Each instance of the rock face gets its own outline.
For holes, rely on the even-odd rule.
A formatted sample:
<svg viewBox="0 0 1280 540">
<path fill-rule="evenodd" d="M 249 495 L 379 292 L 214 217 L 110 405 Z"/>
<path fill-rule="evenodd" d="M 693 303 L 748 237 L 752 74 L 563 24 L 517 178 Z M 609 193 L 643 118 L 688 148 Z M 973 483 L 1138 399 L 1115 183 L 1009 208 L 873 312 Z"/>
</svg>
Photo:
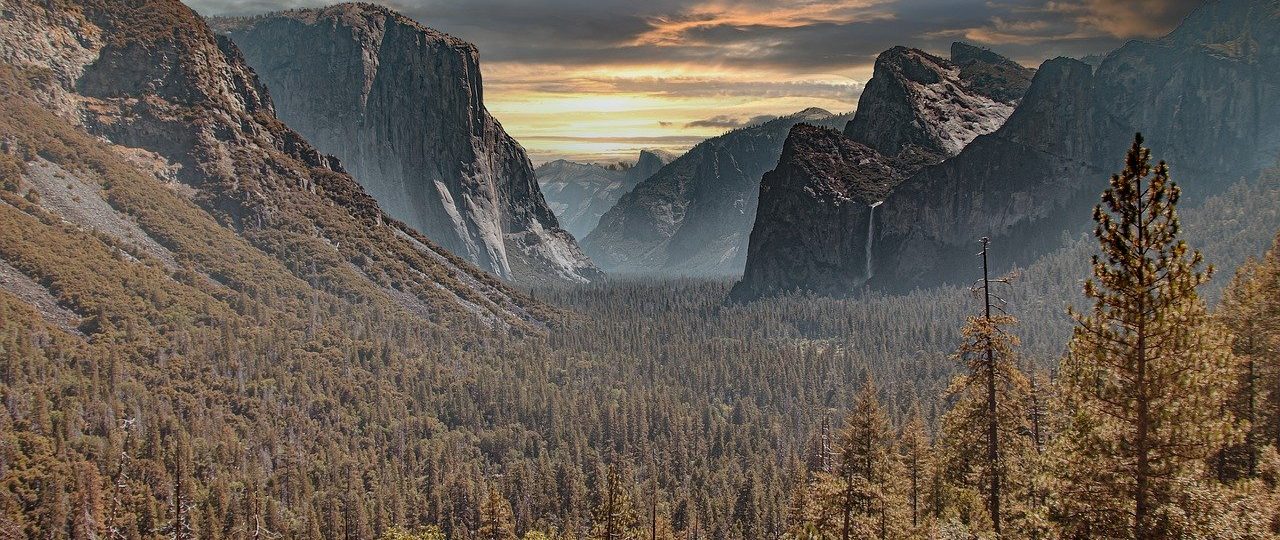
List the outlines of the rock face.
<svg viewBox="0 0 1280 540">
<path fill-rule="evenodd" d="M 425 27 L 386 8 L 364 3 L 291 11 L 250 18 L 216 19 L 211 23 L 235 43 L 275 97 L 279 117 L 324 152 L 335 155 L 374 198 L 389 212 L 455 253 L 504 278 L 525 282 L 584 282 L 601 276 L 568 232 L 562 229 L 540 192 L 532 166 L 523 149 L 484 108 L 477 50 L 473 45 Z"/>
<path fill-rule="evenodd" d="M 751 233 L 746 273 L 730 294 L 736 299 L 749 299 L 788 291 L 802 283 L 806 289 L 822 294 L 839 295 L 855 289 L 867 281 L 875 270 L 867 256 L 874 233 L 876 209 L 901 178 L 902 164 L 884 157 L 873 149 L 843 136 L 835 130 L 798 123 L 790 132 L 777 168 L 765 174 L 761 183 L 757 226 Z"/>
<path fill-rule="evenodd" d="M 879 55 L 856 112 L 842 134 L 801 124 L 792 129 L 777 167 L 764 177 L 744 275 L 731 294 L 740 301 L 793 290 L 807 290 L 832 295 L 852 294 L 877 273 L 874 255 L 878 221 L 882 221 L 880 205 L 898 184 L 918 171 L 957 154 L 975 138 L 994 131 L 1006 122 L 1021 96 L 1028 70 L 994 53 L 962 44 L 955 44 L 951 62 L 915 49 L 896 47 Z"/>
<path fill-rule="evenodd" d="M 990 50 L 959 42 L 954 42 L 950 50 L 952 64 L 961 70 L 959 75 L 968 89 L 1002 103 L 1017 103 L 1029 88 L 1035 73 L 1034 69 L 1023 66 Z"/>
<path fill-rule="evenodd" d="M 1149 42 L 1133 41 L 1107 55 L 1096 68 L 1080 61 L 1058 58 L 1042 65 L 1028 94 L 1003 129 L 976 141 L 957 157 L 923 171 L 902 184 L 885 202 L 876 258 L 885 270 L 872 279 L 872 286 L 888 290 L 905 290 L 940 283 L 970 281 L 974 241 L 983 236 L 992 237 L 999 271 L 1029 261 L 1060 244 L 1062 234 L 1088 230 L 1090 211 L 1111 174 L 1122 168 L 1122 157 L 1135 132 L 1142 132 L 1155 157 L 1169 161 L 1174 179 L 1184 188 L 1184 202 L 1193 204 L 1243 178 L 1253 178 L 1280 154 L 1280 4 L 1261 0 L 1221 0 L 1200 6 L 1169 37 Z"/>
<path fill-rule="evenodd" d="M 991 237 L 996 271 L 1029 262 L 1060 245 L 1063 235 L 1087 231 L 1090 213 L 1111 174 L 1116 171 L 1135 132 L 1143 132 L 1155 156 L 1168 161 L 1190 204 L 1243 178 L 1253 178 L 1280 154 L 1280 5 L 1272 0 L 1218 0 L 1201 6 L 1170 36 L 1150 42 L 1133 41 L 1107 55 L 1096 66 L 1063 57 L 1043 63 L 1021 100 L 1012 99 L 1027 73 L 965 46 L 954 47 L 952 61 L 969 91 L 1017 105 L 1000 129 L 977 137 L 955 155 L 914 172 L 894 188 L 875 211 L 874 234 L 867 241 L 875 270 L 865 286 L 893 292 L 972 280 L 976 242 L 983 236 Z M 884 153 L 899 147 L 924 147 L 946 138 L 930 138 L 930 130 L 871 117 L 864 126 L 856 119 L 845 132 Z M 747 275 L 778 276 L 774 282 L 743 285 L 743 291 L 810 290 L 831 291 L 826 281 L 787 280 L 782 273 L 752 266 L 778 264 L 774 255 L 765 252 L 749 261 Z M 910 118 L 911 107 L 880 105 L 879 109 L 886 118 Z M 809 213 L 816 219 L 830 219 L 830 205 L 816 199 Z M 844 269 L 845 285 L 867 275 L 855 261 Z M 866 216 L 849 216 L 843 227 L 866 231 Z M 783 226 L 758 221 L 753 236 L 769 237 L 763 231 Z M 899 78 L 911 81 L 933 80 L 910 69 Z M 860 252 L 857 248 L 844 250 L 853 258 Z M 855 288 L 845 287 L 835 293 L 847 294 Z M 896 92 L 895 85 L 879 85 Z"/>
<path fill-rule="evenodd" d="M 231 41 L 214 33 L 199 16 L 177 0 L 46 2 L 18 0 L 7 2 L 0 26 L 0 60 L 34 89 L 44 109 L 66 122 L 59 129 L 84 130 L 108 157 L 96 157 L 87 171 L 113 171 L 112 190 L 134 189 L 153 193 L 151 204 L 141 206 L 124 221 L 143 220 L 145 231 L 192 271 L 207 275 L 207 282 L 252 294 L 282 294 L 293 283 L 316 288 L 315 295 L 332 295 L 360 304 L 388 302 L 429 320 L 476 317 L 501 326 L 524 326 L 537 321 L 542 308 L 388 215 L 333 158 L 322 153 L 279 120 L 265 88 Z M 204 225 L 221 226 L 219 239 L 196 232 Z M 297 283 L 265 277 L 278 268 Z M 79 166 L 63 151 L 60 166 L 74 170 Z M 225 248 L 213 255 L 206 250 L 209 242 L 224 242 Z M 111 205 L 123 205 L 128 193 L 117 193 Z"/>
<path fill-rule="evenodd" d="M 675 156 L 663 150 L 643 150 L 635 163 L 628 168 L 609 168 L 598 164 L 580 163 L 563 160 L 548 162 L 535 169 L 541 189 L 550 207 L 557 216 L 563 227 L 578 238 L 584 238 L 595 228 L 601 216 L 615 204 L 622 196 L 670 162 L 674 160 Z"/>
<path fill-rule="evenodd" d="M 847 136 L 888 156 L 915 155 L 921 160 L 935 162 L 956 154 L 976 137 L 997 130 L 1013 112 L 1013 104 L 1020 95 L 1015 89 L 1001 87 L 991 80 L 983 80 L 980 87 L 973 87 L 962 77 L 963 69 L 955 64 L 919 50 L 896 47 L 878 55 L 873 74 L 860 97 L 857 112 L 844 131 Z M 971 73 L 977 73 L 976 67 L 1002 65 L 1009 61 L 993 53 L 973 54 L 970 46 L 957 47 Z M 990 95 L 1017 95 L 1005 101 L 999 101 Z"/>
<path fill-rule="evenodd" d="M 776 164 L 788 132 L 793 125 L 804 122 L 838 129 L 848 121 L 848 115 L 834 115 L 822 109 L 808 109 L 797 114 L 736 130 L 703 142 L 667 165 L 621 198 L 616 205 L 602 216 L 598 225 L 583 241 L 583 248 L 607 272 L 630 274 L 700 275 L 738 275 L 745 265 L 749 235 L 755 219 L 761 176 Z"/>
</svg>

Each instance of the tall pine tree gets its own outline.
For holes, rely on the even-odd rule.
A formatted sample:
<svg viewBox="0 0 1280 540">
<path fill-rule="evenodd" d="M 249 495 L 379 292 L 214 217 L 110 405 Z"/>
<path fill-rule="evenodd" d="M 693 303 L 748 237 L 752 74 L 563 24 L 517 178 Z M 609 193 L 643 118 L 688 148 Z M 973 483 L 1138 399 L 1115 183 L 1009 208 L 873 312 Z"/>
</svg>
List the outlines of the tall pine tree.
<svg viewBox="0 0 1280 540">
<path fill-rule="evenodd" d="M 1153 167 L 1139 134 L 1128 152 L 1124 172 L 1114 175 L 1093 214 L 1101 253 L 1093 257 L 1093 278 L 1086 282 L 1084 293 L 1094 304 L 1090 314 L 1072 313 L 1077 322 L 1067 357 L 1062 362 L 1060 382 L 1065 408 L 1070 414 L 1057 441 L 1060 513 L 1064 536 L 1149 539 L 1176 537 L 1164 513 L 1197 474 L 1197 468 L 1227 439 L 1231 424 L 1222 416 L 1230 355 L 1195 289 L 1208 279 L 1212 269 L 1201 271 L 1202 257 L 1182 240 L 1176 208 L 1180 192 L 1163 161 Z"/>
<path fill-rule="evenodd" d="M 878 391 L 872 380 L 868 379 L 859 393 L 846 421 L 846 426 L 840 440 L 836 482 L 840 489 L 834 491 L 830 502 L 839 516 L 840 540 L 856 538 L 884 538 L 888 536 L 888 511 L 894 506 L 892 482 L 896 480 L 894 467 L 897 457 L 894 447 L 894 436 L 890 422 L 878 400 Z"/>
<path fill-rule="evenodd" d="M 945 466 L 958 518 L 975 531 L 1003 532 L 1001 526 L 1011 514 L 1026 515 L 1025 509 L 1017 507 L 1027 500 L 1019 495 L 1028 487 L 1024 460 L 1032 450 L 1027 410 L 1028 383 L 1026 377 L 1018 367 L 1015 356 L 1018 339 L 1006 329 L 1017 321 L 1010 315 L 971 317 L 962 330 L 964 340 L 953 356 L 965 369 L 950 385 L 948 392 L 955 405 L 943 416 L 940 440 L 947 441 L 940 457 Z M 981 510 L 966 507 L 975 499 L 981 501 Z M 1006 524 L 1005 529 L 1017 530 L 1021 524 Z"/>
</svg>

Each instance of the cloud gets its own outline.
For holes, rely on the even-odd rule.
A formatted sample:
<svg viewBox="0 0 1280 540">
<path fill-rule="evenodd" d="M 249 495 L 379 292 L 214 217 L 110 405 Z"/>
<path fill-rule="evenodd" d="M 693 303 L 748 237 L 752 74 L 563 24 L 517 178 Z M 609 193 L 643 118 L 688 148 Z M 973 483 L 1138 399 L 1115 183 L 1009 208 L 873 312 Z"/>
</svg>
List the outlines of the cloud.
<svg viewBox="0 0 1280 540">
<path fill-rule="evenodd" d="M 878 53 L 895 45 L 909 45 L 945 56 L 952 41 L 963 40 L 983 45 L 1032 67 L 1051 57 L 1106 53 L 1131 38 L 1159 36 L 1175 26 L 1199 0 L 645 0 L 375 0 L 428 26 L 474 43 L 480 51 L 488 107 L 497 112 L 510 132 L 546 154 L 574 145 L 583 152 L 614 151 L 604 139 L 578 141 L 537 139 L 555 133 L 609 137 L 624 133 L 640 137 L 687 134 L 736 127 L 764 112 L 779 114 L 812 106 L 845 110 L 853 107 Z M 324 6 L 336 0 L 185 0 L 204 15 L 245 15 L 290 8 Z M 689 141 L 665 140 L 658 143 L 678 146 Z"/>
<path fill-rule="evenodd" d="M 550 141 L 584 143 L 619 143 L 666 146 L 691 146 L 703 141 L 707 137 L 695 135 L 691 136 L 678 135 L 664 136 L 568 136 L 546 135 L 533 135 L 520 138 L 524 140 L 537 141 Z"/>
<path fill-rule="evenodd" d="M 876 54 L 898 44 L 946 49 L 945 39 L 966 38 L 994 46 L 1009 43 L 1023 48 L 1028 56 L 1051 57 L 1056 46 L 1066 43 L 1097 53 L 1110 49 L 1118 36 L 1147 35 L 1173 24 L 1195 0 L 1136 0 L 1129 2 L 1106 0 L 650 0 L 642 3 L 629 0 L 380 0 L 425 24 L 477 44 L 484 62 L 510 62 L 574 67 L 646 65 L 701 66 L 800 73 L 867 72 Z M 333 0 L 187 0 L 190 5 L 204 14 L 244 14 L 327 4 Z"/>
<path fill-rule="evenodd" d="M 731 129 L 764 123 L 779 118 L 775 115 L 758 115 L 748 118 L 736 117 L 728 115 L 717 115 L 712 117 L 690 122 L 685 125 L 686 128 L 694 128 L 698 127 Z"/>
<path fill-rule="evenodd" d="M 852 80 L 809 79 L 762 81 L 749 74 L 726 73 L 719 77 L 685 76 L 659 77 L 643 75 L 593 76 L 569 76 L 558 79 L 549 68 L 530 75 L 519 69 L 508 70 L 506 65 L 493 65 L 494 73 L 502 75 L 486 81 L 486 88 L 501 91 L 510 88 L 549 94 L 614 93 L 661 95 L 686 98 L 724 97 L 754 97 L 758 98 L 793 97 L 855 101 L 864 83 Z"/>
<path fill-rule="evenodd" d="M 1046 7 L 1051 11 L 1065 14 L 1072 17 L 1084 28 L 1090 28 L 1117 38 L 1150 38 L 1163 36 L 1173 29 L 1189 13 L 1203 1 L 1199 0 L 1128 0 L 1121 2 L 1109 0 L 1050 1 Z"/>
</svg>

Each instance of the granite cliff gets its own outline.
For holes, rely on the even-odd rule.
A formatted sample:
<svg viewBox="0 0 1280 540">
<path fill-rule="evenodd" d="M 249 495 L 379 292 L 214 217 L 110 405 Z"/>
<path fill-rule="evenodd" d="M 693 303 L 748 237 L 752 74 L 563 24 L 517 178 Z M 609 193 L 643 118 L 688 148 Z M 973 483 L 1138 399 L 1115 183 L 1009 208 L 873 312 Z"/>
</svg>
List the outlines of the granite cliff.
<svg viewBox="0 0 1280 540">
<path fill-rule="evenodd" d="M 835 128 L 842 127 L 850 117 L 815 108 L 785 117 L 735 130 L 700 143 L 638 185 L 602 216 L 596 228 L 583 240 L 583 247 L 596 263 L 609 272 L 627 274 L 695 275 L 738 275 L 745 264 L 748 240 L 755 217 L 762 175 L 776 164 L 788 132 L 793 125 L 803 122 Z"/>
<path fill-rule="evenodd" d="M 807 290 L 830 295 L 850 294 L 869 281 L 878 270 L 872 259 L 879 217 L 878 207 L 900 182 L 921 170 L 955 156 L 975 139 L 999 129 L 1009 118 L 1024 90 L 1031 71 L 993 52 L 956 43 L 950 61 L 906 46 L 893 48 L 877 56 L 873 74 L 860 97 L 857 112 L 841 133 L 800 125 L 792 129 L 777 167 L 764 176 L 743 279 L 733 290 L 733 298 L 744 300 L 792 290 Z"/>
<path fill-rule="evenodd" d="M 883 205 L 875 258 L 884 271 L 873 278 L 871 286 L 887 290 L 907 290 L 939 283 L 969 281 L 974 241 L 989 236 L 999 251 L 998 270 L 1026 263 L 1061 244 L 1061 238 L 1088 230 L 1090 211 L 1111 174 L 1121 168 L 1123 154 L 1135 132 L 1142 132 L 1154 155 L 1170 163 L 1174 179 L 1183 187 L 1185 204 L 1194 204 L 1242 179 L 1253 179 L 1280 156 L 1280 4 L 1262 0 L 1219 0 L 1202 5 L 1165 39 L 1130 42 L 1105 56 L 1096 67 L 1066 57 L 1047 61 L 1039 70 L 1025 99 L 1002 129 L 969 145 L 960 155 L 925 170 L 901 184 Z"/>
<path fill-rule="evenodd" d="M 256 17 L 212 20 L 213 27 L 228 36 L 275 97 L 278 116 L 322 151 L 337 156 L 358 182 L 391 214 L 456 254 L 501 277 L 525 283 L 585 282 L 602 276 L 568 232 L 562 229 L 539 189 L 534 169 L 523 149 L 485 109 L 478 53 L 474 45 L 428 28 L 389 9 L 366 3 L 349 3 L 318 9 L 293 10 Z"/>
<path fill-rule="evenodd" d="M 998 130 L 975 136 L 955 154 L 908 174 L 874 211 L 874 221 L 865 215 L 849 216 L 843 226 L 851 230 L 875 228 L 863 245 L 842 251 L 844 257 L 870 260 L 875 272 L 868 275 L 856 262 L 822 280 L 799 273 L 794 280 L 774 266 L 807 267 L 807 261 L 785 261 L 762 248 L 748 263 L 747 276 L 769 276 L 770 281 L 743 283 L 739 297 L 798 289 L 831 292 L 833 282 L 843 285 L 838 294 L 852 294 L 859 279 L 869 288 L 897 291 L 973 280 L 972 258 L 978 238 L 991 237 L 996 250 L 996 272 L 1032 261 L 1088 228 L 1090 212 L 1111 173 L 1122 167 L 1121 159 L 1135 132 L 1142 132 L 1155 155 L 1170 162 L 1175 180 L 1184 188 L 1186 204 L 1194 204 L 1244 178 L 1254 178 L 1280 155 L 1280 31 L 1280 5 L 1271 0 L 1218 0 L 1201 6 L 1166 38 L 1131 42 L 1092 63 L 1065 58 L 1050 59 L 1037 70 L 1024 97 L 1012 100 L 1027 73 L 969 47 L 954 47 L 952 60 L 966 88 L 993 99 L 1002 95 L 1017 107 Z M 924 148 L 917 154 L 932 155 L 948 141 L 912 118 L 928 118 L 921 110 L 891 99 L 875 106 L 875 117 L 852 121 L 846 135 L 890 155 L 898 148 Z M 816 199 L 807 211 L 795 209 L 790 223 L 829 218 L 830 202 Z M 757 221 L 753 235 L 764 238 L 793 224 Z M 933 85 L 929 74 L 900 69 L 902 79 Z M 897 88 L 870 81 L 867 90 Z M 859 115 L 868 99 L 864 92 Z"/>
<path fill-rule="evenodd" d="M 293 299 L 323 310 L 325 305 L 368 306 L 430 322 L 483 320 L 491 325 L 516 328 L 537 326 L 548 311 L 386 214 L 334 158 L 322 153 L 277 118 L 272 98 L 231 41 L 212 32 L 203 19 L 176 0 L 50 2 L 6 1 L 0 24 L 0 65 L 4 70 L 5 121 L 24 126 L 1 137 L 4 154 L 17 156 L 25 173 L 16 188 L 51 193 L 23 213 L 60 216 L 65 230 L 46 232 L 49 239 L 87 230 L 109 245 L 137 246 L 148 253 L 124 257 L 140 280 L 155 268 L 146 259 L 154 256 L 168 279 L 138 302 L 96 304 L 126 310 L 163 309 L 183 286 L 213 296 L 213 305 L 235 296 L 275 298 L 285 306 Z M 85 263 L 53 257 L 20 258 L 22 242 L 35 230 L 2 230 L 5 260 L 36 281 L 58 284 L 58 292 L 86 288 L 90 294 L 65 301 L 81 315 L 95 303 L 77 303 L 114 290 L 103 268 L 76 268 Z M 54 197 L 53 188 L 76 194 Z M 79 182 L 50 180 L 75 176 Z M 18 207 L 0 205 L 8 213 Z"/>
</svg>

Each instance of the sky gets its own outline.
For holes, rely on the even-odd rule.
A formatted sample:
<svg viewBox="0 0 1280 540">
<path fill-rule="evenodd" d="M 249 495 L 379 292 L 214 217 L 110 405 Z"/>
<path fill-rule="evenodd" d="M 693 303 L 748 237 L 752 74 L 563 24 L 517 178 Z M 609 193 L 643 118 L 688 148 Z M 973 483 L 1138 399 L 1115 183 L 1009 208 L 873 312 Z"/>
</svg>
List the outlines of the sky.
<svg viewBox="0 0 1280 540">
<path fill-rule="evenodd" d="M 854 111 L 861 87 L 871 75 L 876 54 L 898 44 L 946 55 L 952 41 L 964 41 L 992 49 L 1031 67 L 1051 57 L 1103 54 L 1128 40 L 1162 36 L 1200 3 L 1194 0 L 378 0 L 426 25 L 476 44 L 480 52 L 486 106 L 538 163 L 560 158 L 602 162 L 633 159 L 641 148 L 659 148 L 679 152 L 729 129 L 816 106 L 838 113 Z M 249 15 L 284 9 L 332 4 L 332 0 L 185 0 L 203 15 Z"/>
</svg>

